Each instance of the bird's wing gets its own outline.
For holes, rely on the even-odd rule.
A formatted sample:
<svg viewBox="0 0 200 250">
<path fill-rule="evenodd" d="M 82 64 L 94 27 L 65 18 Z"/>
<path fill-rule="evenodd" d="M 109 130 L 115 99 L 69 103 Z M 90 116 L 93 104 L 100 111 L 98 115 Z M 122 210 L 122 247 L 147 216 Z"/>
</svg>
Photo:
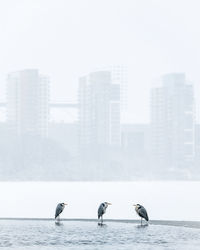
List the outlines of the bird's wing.
<svg viewBox="0 0 200 250">
<path fill-rule="evenodd" d="M 55 217 L 55 218 L 59 216 L 59 215 L 63 210 L 64 209 L 59 203 L 56 208 Z"/>
<path fill-rule="evenodd" d="M 147 221 L 149 220 L 147 212 L 145 208 L 143 207 L 141 207 L 138 212 L 139 215 Z"/>
<path fill-rule="evenodd" d="M 98 211 L 98 220 L 105 212 L 105 211 L 103 203 L 99 206 Z"/>
</svg>

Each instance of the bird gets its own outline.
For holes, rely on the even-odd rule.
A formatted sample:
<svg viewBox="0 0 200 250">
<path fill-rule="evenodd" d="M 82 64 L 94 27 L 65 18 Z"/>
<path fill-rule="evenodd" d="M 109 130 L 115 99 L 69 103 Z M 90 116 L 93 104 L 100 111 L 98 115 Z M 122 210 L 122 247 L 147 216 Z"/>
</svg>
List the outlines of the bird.
<svg viewBox="0 0 200 250">
<path fill-rule="evenodd" d="M 60 215 L 63 211 L 65 207 L 67 204 L 65 203 L 59 203 L 56 208 L 55 215 L 55 221 L 56 219 L 60 220 Z"/>
<path fill-rule="evenodd" d="M 135 206 L 135 210 L 137 214 L 141 217 L 141 224 L 142 226 L 142 221 L 143 217 L 146 221 L 149 221 L 149 218 L 146 210 L 142 205 L 138 204 L 132 206 Z"/>
<path fill-rule="evenodd" d="M 108 206 L 108 205 L 112 205 L 112 204 L 108 202 L 104 202 L 102 203 L 101 203 L 98 209 L 98 221 L 101 217 L 101 221 L 100 225 L 103 225 L 103 216 L 105 213 Z"/>
</svg>

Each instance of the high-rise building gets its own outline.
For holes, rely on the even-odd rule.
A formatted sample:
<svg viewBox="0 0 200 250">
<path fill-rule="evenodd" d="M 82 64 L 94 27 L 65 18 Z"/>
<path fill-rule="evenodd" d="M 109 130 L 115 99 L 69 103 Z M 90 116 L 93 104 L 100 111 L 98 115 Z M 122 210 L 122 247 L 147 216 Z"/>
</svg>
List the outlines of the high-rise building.
<svg viewBox="0 0 200 250">
<path fill-rule="evenodd" d="M 127 91 L 128 75 L 128 71 L 126 66 L 124 65 L 118 64 L 120 65 L 112 65 L 100 68 L 98 68 L 98 72 L 99 70 L 108 71 L 111 73 L 111 78 L 112 84 L 116 84 L 120 86 L 120 104 L 121 110 L 125 110 L 127 106 Z"/>
<path fill-rule="evenodd" d="M 79 127 L 80 145 L 82 148 L 104 146 L 109 145 L 116 146 L 120 146 L 120 84 L 112 84 L 111 73 L 108 71 L 97 71 L 89 74 L 89 75 L 81 77 L 79 80 Z"/>
<path fill-rule="evenodd" d="M 15 134 L 20 136 L 27 135 L 39 135 L 43 137 L 46 137 L 48 133 L 49 106 L 49 78 L 45 76 L 41 76 L 37 69 L 28 69 L 24 70 L 15 72 L 9 74 L 7 78 L 7 116 L 8 126 L 11 131 Z"/>
<path fill-rule="evenodd" d="M 127 81 L 128 83 L 127 76 L 127 67 L 123 65 L 114 65 L 110 66 L 112 84 L 119 84 L 120 86 L 120 100 L 121 110 L 125 110 L 127 106 Z"/>
<path fill-rule="evenodd" d="M 152 136 L 153 146 L 152 144 L 153 156 L 157 162 L 163 163 L 169 167 L 182 167 L 191 165 L 194 159 L 194 104 L 193 85 L 186 82 L 185 74 L 180 73 L 166 74 L 162 78 L 162 86 L 157 88 L 153 88 L 151 94 L 151 114 Z"/>
</svg>

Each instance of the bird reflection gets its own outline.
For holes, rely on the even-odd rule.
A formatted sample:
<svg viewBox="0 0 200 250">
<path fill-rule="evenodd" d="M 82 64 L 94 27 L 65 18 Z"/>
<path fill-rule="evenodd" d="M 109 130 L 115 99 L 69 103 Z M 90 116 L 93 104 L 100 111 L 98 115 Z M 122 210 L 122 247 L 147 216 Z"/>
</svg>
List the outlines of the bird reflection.
<svg viewBox="0 0 200 250">
<path fill-rule="evenodd" d="M 55 225 L 58 226 L 64 226 L 64 224 L 63 223 L 59 221 L 55 221 Z"/>
</svg>

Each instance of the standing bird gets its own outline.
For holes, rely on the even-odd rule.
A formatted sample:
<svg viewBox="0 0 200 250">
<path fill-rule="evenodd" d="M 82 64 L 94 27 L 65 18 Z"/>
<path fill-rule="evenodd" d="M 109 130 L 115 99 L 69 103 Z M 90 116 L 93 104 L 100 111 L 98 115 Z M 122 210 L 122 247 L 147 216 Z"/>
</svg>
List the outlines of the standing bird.
<svg viewBox="0 0 200 250">
<path fill-rule="evenodd" d="M 55 215 L 55 219 L 61 220 L 60 219 L 60 215 L 63 211 L 65 207 L 67 204 L 63 203 L 59 203 L 56 208 Z"/>
<path fill-rule="evenodd" d="M 104 224 L 103 223 L 103 216 L 105 213 L 108 206 L 108 205 L 112 205 L 112 204 L 108 202 L 105 202 L 101 203 L 98 209 L 98 221 L 101 217 L 101 221 L 100 225 Z"/>
<path fill-rule="evenodd" d="M 143 217 L 146 221 L 149 221 L 149 218 L 146 210 L 142 205 L 138 204 L 132 206 L 135 206 L 135 210 L 137 214 L 141 217 L 141 224 L 142 226 L 142 221 Z"/>
</svg>

